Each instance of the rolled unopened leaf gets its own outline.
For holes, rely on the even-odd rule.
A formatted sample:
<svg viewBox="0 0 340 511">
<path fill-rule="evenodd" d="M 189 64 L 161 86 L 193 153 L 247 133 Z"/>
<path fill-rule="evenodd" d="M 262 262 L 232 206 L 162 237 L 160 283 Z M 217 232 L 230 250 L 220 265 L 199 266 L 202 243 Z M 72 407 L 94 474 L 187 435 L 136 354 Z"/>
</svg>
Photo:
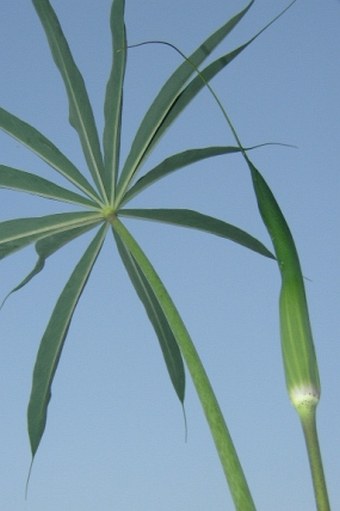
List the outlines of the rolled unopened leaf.
<svg viewBox="0 0 340 511">
<path fill-rule="evenodd" d="M 307 449 L 317 507 L 318 511 L 330 511 L 330 506 L 316 424 L 316 409 L 320 396 L 320 381 L 305 292 L 304 283 L 299 260 L 294 241 L 286 221 L 270 189 L 259 172 L 244 153 L 250 170 L 261 216 L 272 239 L 281 274 L 282 282 L 280 297 L 280 317 L 282 349 L 286 379 L 289 396 L 293 405 L 298 413 L 303 430 Z"/>
<path fill-rule="evenodd" d="M 294 241 L 286 221 L 269 187 L 259 172 L 249 160 L 247 161 L 251 174 L 260 212 L 272 240 L 281 274 L 282 282 L 280 297 L 280 321 L 282 350 L 286 380 L 289 396 L 300 416 L 310 412 L 317 405 L 320 395 L 320 381 L 305 292 L 304 283 L 299 260 Z"/>
</svg>

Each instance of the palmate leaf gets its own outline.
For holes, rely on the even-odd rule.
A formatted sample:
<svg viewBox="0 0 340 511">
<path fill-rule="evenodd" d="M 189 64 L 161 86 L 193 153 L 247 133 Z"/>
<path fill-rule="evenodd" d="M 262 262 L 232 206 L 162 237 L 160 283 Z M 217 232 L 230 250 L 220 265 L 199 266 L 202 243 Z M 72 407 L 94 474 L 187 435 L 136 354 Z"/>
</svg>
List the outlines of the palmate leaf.
<svg viewBox="0 0 340 511">
<path fill-rule="evenodd" d="M 0 188 L 5 188 L 25 192 L 46 198 L 89 207 L 96 208 L 98 205 L 89 199 L 62 187 L 48 180 L 31 173 L 3 165 L 0 165 Z"/>
<path fill-rule="evenodd" d="M 23 218 L 5 221 L 0 223 L 0 259 L 1 259 L 18 250 L 36 241 L 52 234 L 72 229 L 78 227 L 94 225 L 102 221 L 102 214 L 93 212 L 74 212 L 72 213 L 63 213 L 39 217 Z"/>
<path fill-rule="evenodd" d="M 44 217 L 12 220 L 0 224 L 0 258 L 35 241 L 39 258 L 34 268 L 14 290 L 28 283 L 43 267 L 47 258 L 68 242 L 105 219 L 112 224 L 120 255 L 157 334 L 169 374 L 179 398 L 183 404 L 185 384 L 182 356 L 185 360 L 199 395 L 238 510 L 254 510 L 252 500 L 224 420 L 204 369 L 182 320 L 161 281 L 141 249 L 115 215 L 118 214 L 160 221 L 201 230 L 231 239 L 268 257 L 274 257 L 261 243 L 239 229 L 224 222 L 190 210 L 122 210 L 117 212 L 105 203 L 111 202 L 116 193 L 121 123 L 123 85 L 126 61 L 126 39 L 124 21 L 124 0 L 114 0 L 111 13 L 111 27 L 113 34 L 113 65 L 106 92 L 105 104 L 104 153 L 104 167 L 95 121 L 83 79 L 75 63 L 54 11 L 48 0 L 32 0 L 47 34 L 53 56 L 61 74 L 68 94 L 71 123 L 78 133 L 88 165 L 99 194 L 91 191 L 92 187 L 82 180 L 81 175 L 53 145 L 33 128 L 7 113 L 3 114 L 8 132 L 22 141 L 51 164 L 96 203 L 103 211 L 63 214 Z M 175 72 L 166 83 L 147 112 L 135 137 L 119 182 L 115 206 L 119 208 L 140 164 L 164 131 L 208 80 L 244 49 L 250 42 L 215 62 L 215 66 L 206 68 L 206 78 L 201 74 L 186 86 L 192 75 L 198 72 L 198 67 L 241 19 L 254 1 L 206 40 Z M 58 300 L 41 341 L 34 370 L 31 395 L 28 411 L 28 425 L 33 459 L 44 432 L 52 385 L 69 327 L 79 300 L 102 246 L 108 224 L 100 229 L 73 272 Z M 68 200 L 92 208 L 97 205 L 77 195 L 29 173 L 7 167 L 3 175 L 3 182 L 8 187 L 60 200 Z M 240 148 L 215 148 L 198 149 L 172 156 L 145 176 L 130 189 L 128 199 L 156 180 L 183 166 L 208 157 L 244 149 Z"/>
<path fill-rule="evenodd" d="M 187 81 L 196 71 L 194 66 L 199 66 L 213 51 L 240 21 L 253 4 L 253 0 L 242 11 L 231 19 L 204 41 L 189 58 L 190 62 L 186 61 L 181 64 L 166 82 L 145 115 L 138 130 L 125 163 L 118 183 L 117 198 L 119 204 L 127 188 L 136 171 L 146 155 L 150 145 L 158 130 L 179 96 L 183 87 Z"/>
<path fill-rule="evenodd" d="M 102 198 L 106 198 L 106 193 L 103 182 L 104 167 L 96 125 L 91 105 L 88 96 L 83 78 L 73 59 L 70 49 L 62 31 L 59 21 L 49 1 L 47 0 L 32 0 L 35 8 L 45 31 L 54 60 L 61 74 L 67 92 L 69 103 L 69 116 L 70 122 L 77 132 L 79 136 L 83 150 L 89 169 L 96 184 L 101 194 Z"/>
<path fill-rule="evenodd" d="M 46 425 L 47 410 L 51 395 L 51 388 L 53 380 L 60 358 L 68 330 L 78 302 L 86 284 L 104 241 L 107 228 L 107 225 L 103 225 L 87 249 L 72 273 L 57 302 L 42 339 L 38 352 L 33 375 L 32 387 L 28 410 L 28 428 L 32 454 L 34 459 Z"/>
<path fill-rule="evenodd" d="M 230 240 L 262 255 L 274 259 L 275 257 L 262 243 L 252 236 L 237 227 L 215 218 L 192 210 L 184 209 L 122 209 L 118 213 L 123 216 L 153 220 L 173 224 L 179 226 L 201 230 Z"/>
<path fill-rule="evenodd" d="M 34 267 L 28 275 L 14 288 L 9 292 L 3 301 L 0 308 L 4 305 L 5 302 L 11 294 L 17 291 L 29 283 L 32 278 L 42 271 L 45 265 L 46 259 L 68 243 L 91 229 L 93 229 L 96 225 L 89 225 L 73 228 L 69 230 L 63 231 L 46 237 L 38 241 L 35 245 L 35 249 L 38 255 L 38 259 Z"/>
<path fill-rule="evenodd" d="M 123 96 L 123 87 L 126 64 L 126 34 L 124 20 L 124 16 L 125 0 L 114 0 L 112 6 L 110 19 L 112 38 L 112 68 L 106 90 L 104 109 L 105 117 L 105 123 L 103 139 L 105 170 L 105 180 L 110 198 L 113 199 L 117 177 L 119 164 L 121 129 L 121 123 Z"/>
<path fill-rule="evenodd" d="M 133 257 L 121 240 L 114 232 L 115 237 L 118 249 L 122 260 L 137 294 L 144 306 L 151 323 L 157 335 L 170 378 L 180 401 L 183 405 L 185 392 L 185 372 L 181 354 L 172 331 L 160 305 L 154 293 Z"/>
<path fill-rule="evenodd" d="M 97 202 L 100 202 L 98 195 L 86 179 L 74 165 L 52 142 L 36 129 L 27 123 L 0 107 L 0 127 L 1 129 L 27 147 L 65 178 L 92 199 Z"/>
</svg>

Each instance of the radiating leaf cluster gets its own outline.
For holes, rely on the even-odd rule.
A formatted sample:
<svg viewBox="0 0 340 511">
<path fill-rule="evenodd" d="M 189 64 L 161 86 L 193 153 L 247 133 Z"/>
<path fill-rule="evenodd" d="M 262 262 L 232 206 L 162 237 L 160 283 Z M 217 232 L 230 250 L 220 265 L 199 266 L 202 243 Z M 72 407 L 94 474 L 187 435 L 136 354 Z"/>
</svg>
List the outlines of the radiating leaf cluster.
<svg viewBox="0 0 340 511">
<path fill-rule="evenodd" d="M 131 148 L 124 162 L 120 162 L 121 129 L 123 120 L 123 90 L 128 51 L 124 12 L 125 0 L 113 0 L 110 21 L 112 36 L 112 65 L 108 80 L 104 102 L 105 124 L 101 141 L 84 80 L 78 68 L 51 3 L 47 0 L 31 0 L 46 34 L 52 56 L 63 80 L 69 104 L 69 120 L 79 139 L 88 167 L 88 176 L 84 175 L 61 150 L 35 128 L 0 107 L 0 128 L 36 154 L 65 180 L 64 187 L 29 171 L 0 165 L 0 187 L 70 204 L 76 210 L 35 218 L 20 218 L 0 223 L 0 259 L 34 242 L 38 257 L 37 263 L 31 271 L 12 291 L 16 291 L 28 283 L 44 266 L 46 259 L 64 246 L 91 229 L 97 229 L 94 237 L 69 278 L 57 302 L 41 341 L 34 370 L 32 388 L 28 411 L 28 426 L 33 458 L 36 453 L 45 428 L 52 383 L 75 310 L 108 232 L 113 232 L 118 251 L 137 294 L 144 306 L 158 339 L 170 378 L 179 399 L 183 403 L 185 392 L 184 359 L 195 384 L 214 437 L 238 509 L 249 510 L 254 508 L 221 413 L 191 340 L 176 310 L 159 278 L 135 244 L 133 238 L 121 221 L 125 216 L 166 223 L 202 231 L 228 239 L 269 258 L 274 258 L 273 254 L 257 239 L 235 226 L 200 212 L 184 209 L 146 209 L 126 208 L 127 203 L 149 186 L 177 171 L 202 160 L 244 151 L 241 147 L 229 146 L 197 147 L 171 155 L 140 176 L 140 170 L 160 139 L 207 83 L 243 51 L 262 31 L 241 46 L 201 67 L 207 59 L 237 25 L 252 6 L 254 0 L 202 42 L 196 50 L 180 64 L 164 84 L 146 112 L 131 144 Z M 231 470 L 238 470 L 238 476 L 230 477 Z"/>
</svg>

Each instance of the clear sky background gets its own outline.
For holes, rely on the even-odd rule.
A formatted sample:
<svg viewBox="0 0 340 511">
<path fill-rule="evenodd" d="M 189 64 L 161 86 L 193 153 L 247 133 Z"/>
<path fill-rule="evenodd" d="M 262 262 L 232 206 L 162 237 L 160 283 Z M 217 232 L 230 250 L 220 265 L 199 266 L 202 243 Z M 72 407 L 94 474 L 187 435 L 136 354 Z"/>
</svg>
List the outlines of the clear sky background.
<svg viewBox="0 0 340 511">
<path fill-rule="evenodd" d="M 225 511 L 233 508 L 215 449 L 194 390 L 188 376 L 185 406 L 188 423 L 187 443 L 181 407 L 172 389 L 155 335 L 123 269 L 111 239 L 105 245 L 75 315 L 55 380 L 46 431 L 35 461 L 27 502 L 23 496 L 31 456 L 25 421 L 35 355 L 54 303 L 89 240 L 86 236 L 49 260 L 43 273 L 8 300 L 0 315 L 0 507 L 6 511 L 208 511 Z M 245 145 L 274 141 L 295 144 L 299 149 L 268 147 L 253 153 L 253 160 L 269 182 L 289 222 L 298 247 L 306 283 L 323 389 L 318 421 L 332 509 L 340 509 L 340 244 L 339 237 L 340 199 L 340 1 L 298 0 L 294 7 L 211 83 L 231 116 Z M 141 221 L 128 224 L 163 278 L 185 321 L 210 376 L 241 459 L 259 511 L 309 511 L 315 508 L 304 442 L 298 420 L 286 394 L 280 351 L 278 312 L 279 275 L 275 263 L 227 241 L 200 233 Z M 0 104 L 39 129 L 55 142 L 81 169 L 85 168 L 76 134 L 67 124 L 68 110 L 64 89 L 31 2 L 20 0 L 0 0 Z M 153 186 L 133 204 L 148 207 L 187 207 L 221 218 L 244 229 L 271 245 L 258 214 L 247 169 L 240 156 L 225 156 L 193 166 Z M 165 38 L 189 54 L 205 37 L 246 4 L 239 0 L 126 0 L 126 19 L 129 43 Z M 103 125 L 102 104 L 110 63 L 109 0 L 53 0 L 77 62 L 84 75 L 100 129 Z M 125 98 L 123 156 L 148 105 L 170 72 L 181 62 L 179 56 L 168 48 L 152 46 L 129 51 Z M 146 169 L 172 153 L 192 147 L 235 143 L 211 95 L 204 90 L 161 142 Z M 288 4 L 284 0 L 257 0 L 251 12 L 215 53 L 216 57 L 245 41 Z M 57 204 L 2 190 L 0 205 L 0 220 L 61 211 Z M 55 174 L 19 144 L 0 133 L 0 162 L 53 178 Z M 33 246 L 0 263 L 0 293 L 2 297 L 28 273 L 36 260 Z"/>
</svg>

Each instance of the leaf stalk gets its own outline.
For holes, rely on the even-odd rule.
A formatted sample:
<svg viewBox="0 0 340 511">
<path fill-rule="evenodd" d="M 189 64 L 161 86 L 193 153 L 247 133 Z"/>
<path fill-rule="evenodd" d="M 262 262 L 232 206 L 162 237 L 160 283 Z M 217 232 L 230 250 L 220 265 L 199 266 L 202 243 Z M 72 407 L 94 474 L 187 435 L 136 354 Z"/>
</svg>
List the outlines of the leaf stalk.
<svg viewBox="0 0 340 511">
<path fill-rule="evenodd" d="M 183 322 L 172 300 L 155 270 L 138 244 L 117 217 L 112 222 L 112 227 L 136 262 L 156 297 L 164 313 L 185 361 L 198 395 L 208 423 L 231 493 L 237 511 L 255 511 L 255 506 L 236 451 L 222 413 L 208 377 L 197 351 Z"/>
<path fill-rule="evenodd" d="M 314 406 L 309 408 L 307 412 L 299 413 L 309 459 L 314 489 L 315 498 L 318 511 L 331 511 L 328 495 L 325 477 L 323 467 L 321 454 L 318 437 L 316 422 L 316 406 Z"/>
</svg>

